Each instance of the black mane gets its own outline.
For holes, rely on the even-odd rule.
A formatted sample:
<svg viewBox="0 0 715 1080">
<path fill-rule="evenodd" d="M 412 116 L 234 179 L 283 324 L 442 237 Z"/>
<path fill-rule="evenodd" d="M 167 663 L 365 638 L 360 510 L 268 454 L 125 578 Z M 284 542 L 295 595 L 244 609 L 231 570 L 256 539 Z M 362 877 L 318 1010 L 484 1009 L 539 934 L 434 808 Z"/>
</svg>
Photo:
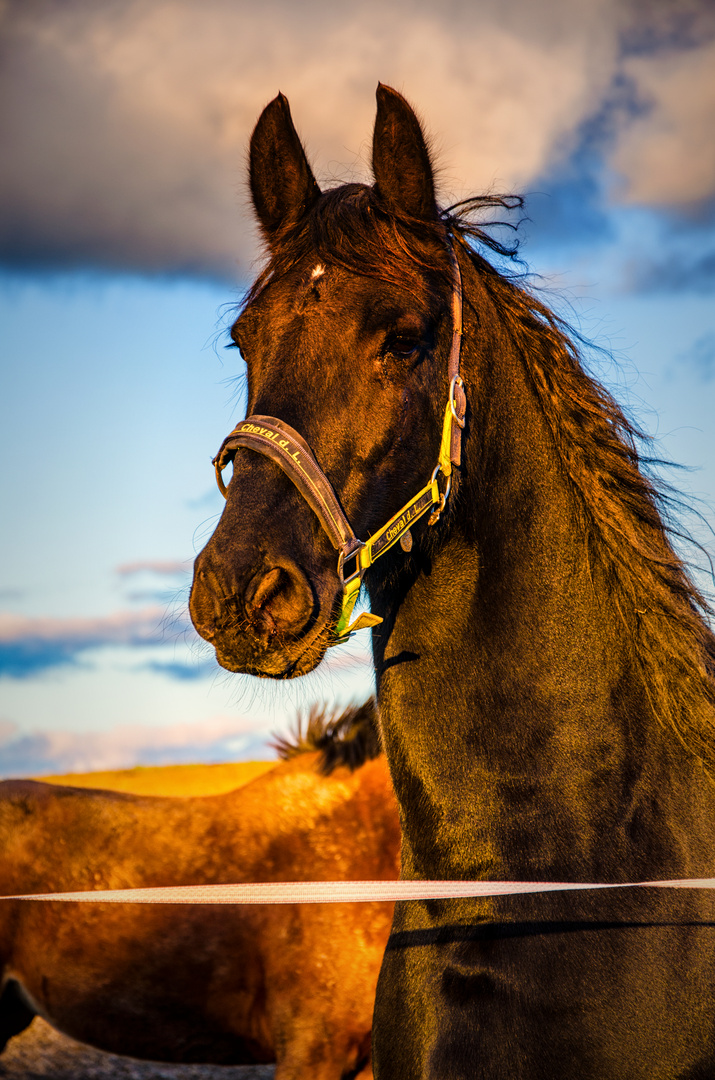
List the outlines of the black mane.
<svg viewBox="0 0 715 1080">
<path fill-rule="evenodd" d="M 495 270 L 467 241 L 464 229 L 455 221 L 454 231 L 498 309 L 504 330 L 511 337 L 523 361 L 568 478 L 581 506 L 591 565 L 601 564 L 611 584 L 611 593 L 654 712 L 660 722 L 671 726 L 683 743 L 712 769 L 715 765 L 715 637 L 707 620 L 712 611 L 683 560 L 675 552 L 671 537 L 691 539 L 675 520 L 674 507 L 682 502 L 668 484 L 652 474 L 652 464 L 664 464 L 641 453 L 638 446 L 650 441 L 626 416 L 610 393 L 584 370 L 577 335 L 529 290 Z"/>
<path fill-rule="evenodd" d="M 298 713 L 292 734 L 287 737 L 277 736 L 272 744 L 281 760 L 287 760 L 307 752 L 322 751 L 318 770 L 324 775 L 329 775 L 342 764 L 353 771 L 383 753 L 380 739 L 375 698 L 371 698 L 359 706 L 350 706 L 338 714 L 328 712 L 324 706 L 315 705 L 310 708 L 307 718 Z"/>
</svg>

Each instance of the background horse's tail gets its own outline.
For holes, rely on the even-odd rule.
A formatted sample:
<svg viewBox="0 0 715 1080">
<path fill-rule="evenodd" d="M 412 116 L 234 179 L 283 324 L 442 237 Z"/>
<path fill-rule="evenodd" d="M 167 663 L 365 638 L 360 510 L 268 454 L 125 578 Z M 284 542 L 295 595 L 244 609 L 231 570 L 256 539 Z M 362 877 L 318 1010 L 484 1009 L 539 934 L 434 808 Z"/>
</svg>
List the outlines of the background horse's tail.
<svg viewBox="0 0 715 1080">
<path fill-rule="evenodd" d="M 272 744 L 281 759 L 286 760 L 306 752 L 321 750 L 320 771 L 327 776 L 338 766 L 345 765 L 352 771 L 380 755 L 382 751 L 375 698 L 371 698 L 359 706 L 351 706 L 339 713 L 329 713 L 324 706 L 312 706 L 306 718 L 299 712 L 292 731 L 288 737 L 277 736 Z"/>
</svg>

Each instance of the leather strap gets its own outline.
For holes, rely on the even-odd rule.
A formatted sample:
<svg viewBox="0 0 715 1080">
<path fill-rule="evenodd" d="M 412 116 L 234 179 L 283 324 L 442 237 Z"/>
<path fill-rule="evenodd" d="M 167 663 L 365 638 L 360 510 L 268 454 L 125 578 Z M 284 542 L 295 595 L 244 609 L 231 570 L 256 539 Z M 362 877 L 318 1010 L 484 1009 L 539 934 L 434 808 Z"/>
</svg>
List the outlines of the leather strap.
<svg viewBox="0 0 715 1080">
<path fill-rule="evenodd" d="M 292 427 L 277 418 L 261 415 L 253 415 L 241 422 L 222 443 L 219 451 L 213 461 L 219 486 L 225 495 L 221 473 L 240 447 L 248 447 L 272 459 L 289 477 L 310 505 L 336 549 L 353 549 L 359 543 L 343 511 L 336 494 L 317 462 L 308 444 Z"/>
<path fill-rule="evenodd" d="M 460 268 L 453 248 L 450 243 L 450 252 L 453 269 L 452 314 L 452 340 L 448 365 L 448 375 L 450 386 L 450 398 L 449 405 L 453 421 L 451 425 L 450 462 L 457 466 L 461 466 L 461 434 L 465 424 L 466 407 L 467 403 L 463 380 L 460 375 L 461 344 L 463 325 L 462 281 Z"/>
</svg>

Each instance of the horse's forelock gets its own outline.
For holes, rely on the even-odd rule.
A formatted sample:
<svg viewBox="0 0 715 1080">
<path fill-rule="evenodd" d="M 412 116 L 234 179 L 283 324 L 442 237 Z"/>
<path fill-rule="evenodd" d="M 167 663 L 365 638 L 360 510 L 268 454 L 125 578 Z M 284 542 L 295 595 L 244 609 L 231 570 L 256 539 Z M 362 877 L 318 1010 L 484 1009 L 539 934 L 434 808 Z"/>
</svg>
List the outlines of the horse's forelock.
<svg viewBox="0 0 715 1080">
<path fill-rule="evenodd" d="M 372 278 L 414 293 L 422 292 L 426 283 L 435 288 L 451 280 L 451 265 L 448 250 L 447 231 L 441 217 L 423 221 L 399 217 L 385 209 L 375 188 L 360 184 L 348 184 L 324 192 L 302 221 L 275 239 L 271 246 L 269 261 L 246 296 L 245 304 L 252 302 L 269 282 L 276 282 L 307 260 L 325 267 L 338 267 L 358 276 Z"/>
</svg>

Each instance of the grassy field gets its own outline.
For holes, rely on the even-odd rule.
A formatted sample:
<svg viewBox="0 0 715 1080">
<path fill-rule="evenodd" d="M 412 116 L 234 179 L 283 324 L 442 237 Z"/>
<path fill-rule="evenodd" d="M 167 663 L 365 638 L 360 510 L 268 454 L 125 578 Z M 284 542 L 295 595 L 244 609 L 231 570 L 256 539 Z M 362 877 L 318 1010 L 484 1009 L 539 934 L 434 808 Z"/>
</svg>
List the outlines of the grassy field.
<svg viewBox="0 0 715 1080">
<path fill-rule="evenodd" d="M 200 764 L 153 767 L 138 766 L 133 769 L 36 777 L 35 779 L 57 784 L 89 788 L 101 788 L 143 795 L 185 796 L 211 795 L 224 793 L 234 789 L 274 767 L 279 763 L 275 760 L 204 765 Z"/>
</svg>

